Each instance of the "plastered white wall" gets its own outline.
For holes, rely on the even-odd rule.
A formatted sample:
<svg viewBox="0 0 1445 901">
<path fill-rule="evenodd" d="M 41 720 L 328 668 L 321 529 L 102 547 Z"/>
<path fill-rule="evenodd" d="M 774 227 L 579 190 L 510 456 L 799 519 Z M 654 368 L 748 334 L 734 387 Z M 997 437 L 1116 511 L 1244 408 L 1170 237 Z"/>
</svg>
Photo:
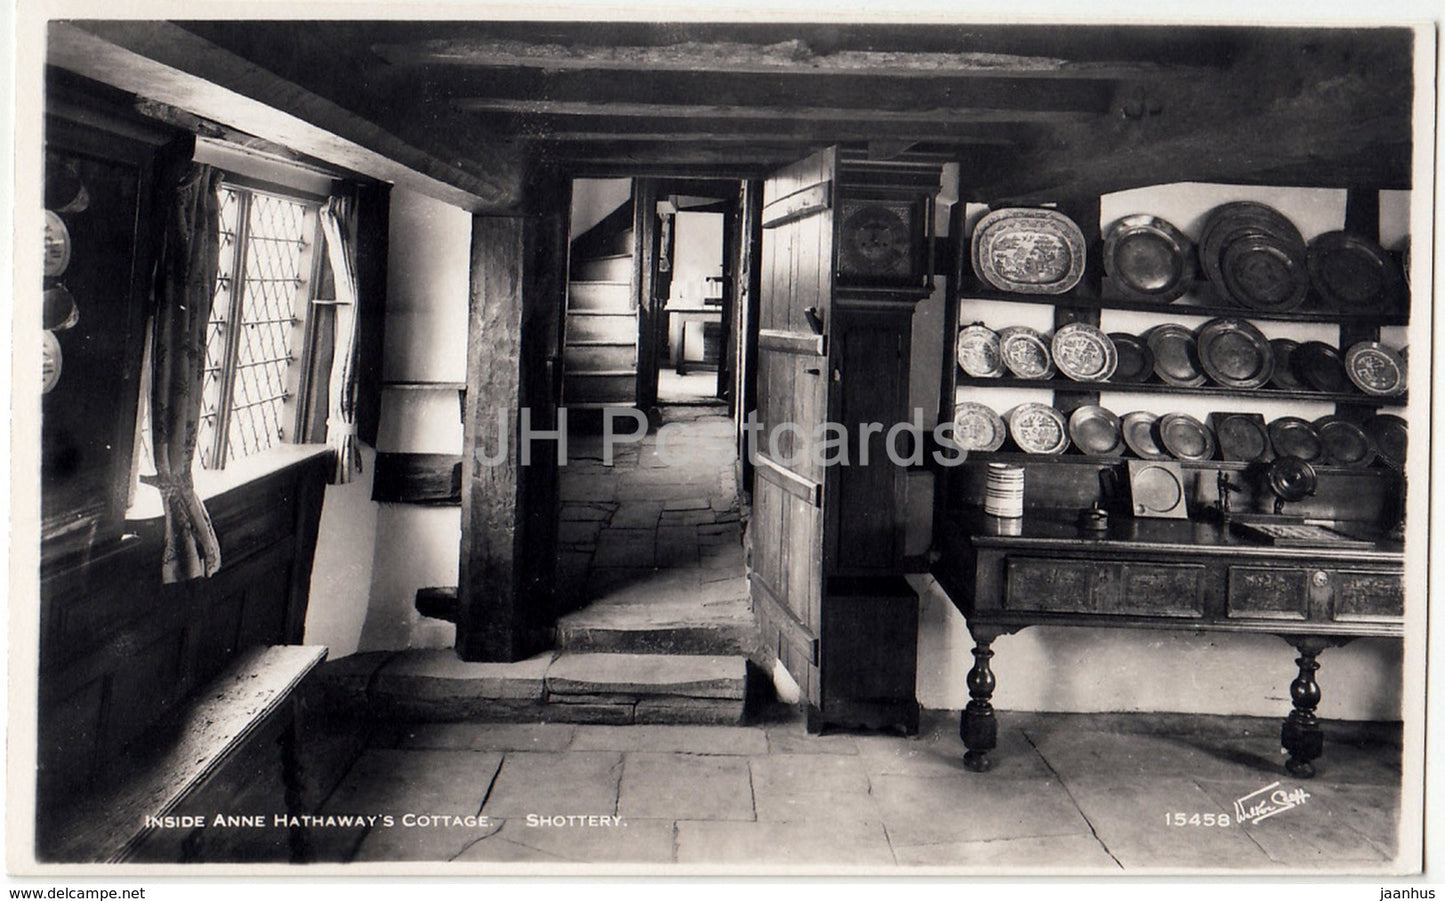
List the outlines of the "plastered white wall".
<svg viewBox="0 0 1445 901">
<path fill-rule="evenodd" d="M 1163 711 L 1278 716 L 1289 708 L 1288 684 L 1296 674 L 1293 648 L 1269 635 L 1033 627 L 995 641 L 993 667 L 999 683 L 993 702 L 1001 709 L 1079 712 L 1114 711 Z M 1102 197 L 1100 224 L 1104 234 L 1119 217 L 1139 212 L 1160 216 L 1197 240 L 1207 212 L 1221 203 L 1248 199 L 1270 204 L 1291 218 L 1306 239 L 1343 226 L 1345 193 L 1335 190 L 1190 184 L 1156 186 Z M 1389 720 L 1401 718 L 1402 650 L 1400 641 L 1362 639 L 1321 654 L 1322 716 L 1341 719 Z M 928 707 L 958 709 L 969 701 L 965 682 L 973 645 L 963 617 L 929 577 L 914 577 L 921 599 L 917 689 L 919 702 Z M 1010 325 L 1026 325 L 1046 332 L 1052 329 L 1051 306 L 964 301 L 959 322 L 981 321 L 995 329 Z M 953 354 L 952 340 L 929 341 L 939 330 L 926 318 L 915 322 L 912 396 L 918 401 L 934 389 L 944 353 Z M 1220 404 L 1214 399 L 1104 391 L 1100 404 L 1120 414 L 1133 410 L 1182 411 L 1203 418 Z M 1390 249 L 1402 249 L 1408 237 L 1409 193 L 1384 191 L 1381 198 L 1380 242 Z M 1269 419 L 1282 415 L 1320 416 L 1333 411 L 1329 405 L 1277 403 L 1239 397 L 1238 408 L 1261 411 Z M 1260 325 L 1267 336 L 1338 341 L 1338 330 L 1328 325 L 1265 322 Z M 1020 402 L 1050 402 L 1050 391 L 995 389 L 969 395 L 1003 412 Z M 1165 319 L 1151 314 L 1103 310 L 1102 329 L 1138 333 Z M 1399 347 L 1408 342 L 1405 328 L 1383 330 L 1382 339 Z M 986 208 L 972 203 L 965 209 L 966 236 Z M 1172 315 L 1167 318 L 1193 328 L 1208 318 Z"/>
<path fill-rule="evenodd" d="M 626 178 L 609 179 L 574 179 L 570 216 L 570 230 L 573 237 L 579 236 L 631 198 L 631 180 Z"/>
<path fill-rule="evenodd" d="M 365 449 L 363 478 L 346 486 L 329 486 L 324 504 L 305 640 L 328 645 L 333 659 L 356 651 L 450 646 L 454 640 L 454 625 L 418 616 L 413 605 L 417 588 L 457 585 L 460 538 L 460 509 L 371 502 L 375 454 Z M 471 215 L 465 211 L 397 187 L 391 193 L 383 379 L 387 382 L 441 383 L 434 387 L 385 387 L 382 392 L 377 452 L 457 454 L 462 448 L 462 428 L 456 383 L 465 382 L 470 260 Z"/>
</svg>

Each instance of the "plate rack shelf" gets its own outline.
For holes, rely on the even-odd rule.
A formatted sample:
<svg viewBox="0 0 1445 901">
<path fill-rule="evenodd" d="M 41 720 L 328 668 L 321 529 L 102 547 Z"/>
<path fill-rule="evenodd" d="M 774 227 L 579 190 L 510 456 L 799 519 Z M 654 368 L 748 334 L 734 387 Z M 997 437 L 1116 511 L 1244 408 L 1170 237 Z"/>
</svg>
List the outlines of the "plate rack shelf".
<svg viewBox="0 0 1445 901">
<path fill-rule="evenodd" d="M 956 404 L 969 400 L 991 406 L 988 394 L 997 389 L 1032 389 L 1052 392 L 1049 403 L 1067 417 L 1076 408 L 1099 403 L 1101 393 L 1158 397 L 1153 413 L 1167 413 L 1169 397 L 1214 398 L 1230 401 L 1227 408 L 1232 411 L 1262 402 L 1333 404 L 1333 414 L 1360 424 L 1382 410 L 1406 406 L 1408 395 L 1375 396 L 1356 390 L 1336 392 L 1279 389 L 1272 386 L 1249 390 L 1207 384 L 1197 387 L 1178 387 L 1155 380 L 1140 382 L 1074 381 L 1059 373 L 1048 379 L 969 376 L 958 366 L 954 344 L 961 328 L 980 319 L 994 330 L 1012 323 L 978 315 L 970 306 L 981 302 L 996 310 L 998 304 L 1052 308 L 1054 329 L 1074 321 L 1100 327 L 1104 310 L 1150 314 L 1156 325 L 1176 321 L 1181 317 L 1231 317 L 1262 324 L 1267 335 L 1271 324 L 1305 324 L 1338 326 L 1336 343 L 1341 352 L 1359 341 L 1379 341 L 1382 328 L 1409 324 L 1408 301 L 1403 309 L 1346 311 L 1325 309 L 1312 289 L 1306 302 L 1295 310 L 1254 311 L 1235 305 L 1203 277 L 1196 278 L 1190 291 L 1171 303 L 1120 298 L 1111 288 L 1099 259 L 1102 240 L 1098 197 L 1058 205 L 1077 222 L 1085 238 L 1088 256 L 1083 277 L 1071 290 L 1058 294 L 1015 293 L 992 288 L 971 270 L 966 235 L 959 251 L 948 304 L 943 388 L 940 399 L 940 421 L 951 421 Z M 1020 463 L 1026 466 L 1048 459 L 1055 463 L 1100 460 L 1071 448 L 1059 455 L 1035 455 L 1011 451 L 1011 441 L 1000 452 L 971 452 L 970 460 Z M 1348 193 L 1346 219 L 1352 230 L 1364 230 L 1357 210 L 1378 210 L 1377 193 L 1352 190 Z M 953 233 L 963 233 L 961 220 Z"/>
</svg>

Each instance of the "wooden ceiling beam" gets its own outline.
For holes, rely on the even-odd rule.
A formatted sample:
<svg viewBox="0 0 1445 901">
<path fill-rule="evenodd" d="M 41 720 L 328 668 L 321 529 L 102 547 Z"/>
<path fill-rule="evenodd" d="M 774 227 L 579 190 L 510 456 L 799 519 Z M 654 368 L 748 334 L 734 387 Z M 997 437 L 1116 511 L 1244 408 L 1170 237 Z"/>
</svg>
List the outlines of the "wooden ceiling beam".
<svg viewBox="0 0 1445 901">
<path fill-rule="evenodd" d="M 1045 123 L 1091 121 L 1099 116 L 1099 111 L 1014 109 L 1005 107 L 989 109 L 966 108 L 908 109 L 887 109 L 703 105 L 673 105 L 650 103 L 593 103 L 582 101 L 553 101 L 536 99 L 459 98 L 451 101 L 452 107 L 471 112 L 498 113 L 596 119 L 696 119 L 711 122 L 742 119 L 746 120 L 845 121 L 908 125 L 983 123 Z"/>
<path fill-rule="evenodd" d="M 741 138 L 738 132 L 699 132 L 693 133 L 625 131 L 583 131 L 575 132 L 557 131 L 546 135 L 524 140 L 529 143 L 536 141 L 560 144 L 577 143 L 607 143 L 618 145 L 633 143 L 669 142 L 719 143 L 723 144 L 752 143 L 784 143 L 802 140 L 817 141 L 817 137 L 803 136 L 796 132 L 748 132 Z M 948 139 L 950 144 L 992 147 L 1013 147 L 1025 142 L 1026 138 L 1022 134 L 1001 132 L 997 134 L 952 134 Z M 939 131 L 931 129 L 906 130 L 890 129 L 888 133 L 890 139 L 909 143 L 930 142 L 938 139 Z M 860 129 L 850 132 L 839 131 L 831 133 L 828 140 L 835 143 L 873 141 L 879 140 L 878 129 Z"/>
<path fill-rule="evenodd" d="M 512 210 L 521 202 L 526 173 L 522 155 L 502 142 L 473 144 L 468 167 L 400 138 L 373 121 L 293 83 L 170 22 L 84 21 L 49 23 L 47 63 L 144 98 L 156 101 L 350 170 L 406 187 L 475 212 Z"/>
<path fill-rule="evenodd" d="M 768 106 L 916 110 L 943 108 L 1050 110 L 1102 113 L 1108 110 L 1117 82 L 1089 77 L 1059 77 L 1046 79 L 977 73 L 958 76 L 943 70 L 926 79 L 907 79 L 846 73 L 822 75 L 806 70 L 761 75 L 726 71 L 548 71 L 526 68 L 428 67 L 386 70 L 401 90 L 433 100 L 452 98 L 601 103 L 645 103 L 673 106 L 750 106 L 765 102 Z M 1164 76 L 1155 75 L 1148 80 L 1155 83 Z"/>
<path fill-rule="evenodd" d="M 394 66 L 528 67 L 557 71 L 571 70 L 669 72 L 706 71 L 761 74 L 796 71 L 818 74 L 856 74 L 924 78 L 971 73 L 1047 78 L 1056 77 L 1136 78 L 1183 67 L 1166 56 L 1158 60 L 1082 60 L 1056 55 L 918 46 L 918 41 L 898 41 L 886 49 L 830 46 L 824 41 L 784 36 L 787 32 L 775 32 L 776 40 L 732 40 L 690 36 L 664 43 L 592 43 L 585 35 L 548 41 L 544 36 L 431 38 L 406 42 L 378 42 L 370 50 Z M 867 35 L 867 25 L 853 28 L 853 34 Z"/>
</svg>

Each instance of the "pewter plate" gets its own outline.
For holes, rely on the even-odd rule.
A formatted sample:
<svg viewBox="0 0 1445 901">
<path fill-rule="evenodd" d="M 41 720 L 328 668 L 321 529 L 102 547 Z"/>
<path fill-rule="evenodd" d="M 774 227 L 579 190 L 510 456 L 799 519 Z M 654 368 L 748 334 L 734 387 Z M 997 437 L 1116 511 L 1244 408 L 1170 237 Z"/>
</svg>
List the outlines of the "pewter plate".
<svg viewBox="0 0 1445 901">
<path fill-rule="evenodd" d="M 1323 455 L 1324 450 L 1323 443 L 1310 421 L 1298 417 L 1286 416 L 1270 422 L 1267 429 L 1275 455 L 1279 457 L 1295 457 L 1306 462 L 1317 462 Z"/>
<path fill-rule="evenodd" d="M 1201 366 L 1210 379 L 1221 386 L 1239 389 L 1251 389 L 1261 387 L 1269 381 L 1274 369 L 1274 360 L 1268 339 L 1250 323 L 1242 319 L 1220 318 L 1204 323 L 1196 334 L 1197 355 Z"/>
<path fill-rule="evenodd" d="M 1320 234 L 1308 246 L 1307 266 L 1312 285 L 1320 298 L 1330 308 L 1343 312 L 1397 312 L 1404 306 L 1405 286 L 1401 271 L 1389 253 L 1376 243 L 1362 236 L 1341 230 Z"/>
<path fill-rule="evenodd" d="M 1113 288 L 1126 299 L 1171 302 L 1187 292 L 1195 278 L 1195 249 L 1193 243 L 1171 223 L 1150 215 L 1138 214 L 1122 218 L 1111 228 L 1104 244 L 1103 263 Z"/>
<path fill-rule="evenodd" d="M 1155 425 L 1158 444 L 1177 460 L 1199 461 L 1213 459 L 1216 449 L 1216 438 L 1205 425 L 1189 414 L 1176 412 L 1162 415 Z"/>
<path fill-rule="evenodd" d="M 1323 462 L 1330 465 L 1360 468 L 1369 466 L 1374 460 L 1377 453 L 1372 441 L 1362 428 L 1354 423 L 1331 414 L 1315 420 L 1312 424 L 1321 440 L 1323 448 Z"/>
<path fill-rule="evenodd" d="M 1121 435 L 1119 418 L 1111 411 L 1097 405 L 1086 405 L 1075 409 L 1068 419 L 1068 432 L 1074 446 L 1085 454 L 1115 456 L 1122 454 L 1125 446 Z"/>
<path fill-rule="evenodd" d="M 1182 325 L 1167 323 L 1153 328 L 1145 335 L 1145 339 L 1155 359 L 1154 373 L 1165 383 L 1177 387 L 1197 387 L 1203 385 L 1207 380 L 1199 365 L 1195 335 Z"/>
<path fill-rule="evenodd" d="M 1272 455 L 1271 445 L 1263 415 L 1258 413 L 1210 413 L 1209 423 L 1216 435 L 1220 458 L 1229 461 L 1250 462 L 1269 459 Z"/>
<path fill-rule="evenodd" d="M 1338 349 L 1331 345 L 1317 341 L 1308 341 L 1301 344 L 1291 352 L 1291 366 L 1296 377 L 1303 385 L 1314 390 L 1330 393 L 1348 393 L 1353 384 L 1345 370 L 1344 362 Z"/>
<path fill-rule="evenodd" d="M 1110 381 L 1117 383 L 1140 383 L 1148 381 L 1154 374 L 1155 359 L 1152 352 L 1146 343 L 1134 335 L 1120 332 L 1107 335 L 1115 346 L 1118 359 L 1116 370 Z"/>
<path fill-rule="evenodd" d="M 1169 460 L 1169 454 L 1160 447 L 1155 440 L 1153 428 L 1158 419 L 1158 415 L 1145 411 L 1133 411 L 1122 416 L 1120 422 L 1121 435 L 1128 449 L 1140 458 L 1152 460 Z"/>
<path fill-rule="evenodd" d="M 971 244 L 971 253 L 977 275 L 987 283 L 1002 291 L 1032 294 L 1062 294 L 1075 287 L 1083 276 L 1086 254 L 1084 235 L 1073 221 L 1061 213 L 1047 209 L 1009 208 L 989 212 L 975 227 Z"/>
<path fill-rule="evenodd" d="M 1403 467 L 1408 447 L 1408 432 L 1406 420 L 1392 414 L 1379 414 L 1366 421 L 1362 427 L 1375 446 L 1380 460 L 1393 467 Z"/>
<path fill-rule="evenodd" d="M 1097 328 L 1085 323 L 1075 322 L 1060 326 L 1056 331 L 1051 342 L 1052 357 L 1059 372 L 1076 381 L 1107 381 L 1117 369 L 1118 357 L 1117 350 L 1109 337 Z"/>
</svg>

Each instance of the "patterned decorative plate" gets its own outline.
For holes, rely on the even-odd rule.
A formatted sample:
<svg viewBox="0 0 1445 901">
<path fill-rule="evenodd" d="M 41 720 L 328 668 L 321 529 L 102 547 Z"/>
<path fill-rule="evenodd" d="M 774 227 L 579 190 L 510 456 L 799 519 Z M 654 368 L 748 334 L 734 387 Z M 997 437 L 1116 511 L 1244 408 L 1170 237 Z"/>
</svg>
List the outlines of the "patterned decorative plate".
<svg viewBox="0 0 1445 901">
<path fill-rule="evenodd" d="M 987 213 L 978 223 L 972 236 L 971 249 L 976 274 L 987 283 L 1003 291 L 1033 294 L 1059 294 L 1069 291 L 1078 284 L 1083 275 L 1086 252 L 1083 234 L 1073 221 L 1061 213 L 1050 209 L 1006 208 Z"/>
<path fill-rule="evenodd" d="M 1165 414 L 1159 418 L 1155 426 L 1158 444 L 1176 459 L 1196 461 L 1213 459 L 1216 449 L 1216 439 L 1206 426 L 1193 416 L 1178 412 Z"/>
<path fill-rule="evenodd" d="M 1033 454 L 1060 454 L 1070 445 L 1065 418 L 1054 408 L 1038 403 L 1025 403 L 1015 407 L 1004 416 L 1012 440 L 1023 451 Z"/>
<path fill-rule="evenodd" d="M 42 361 L 41 390 L 42 394 L 48 393 L 56 386 L 60 377 L 63 364 L 63 354 L 59 341 L 51 331 L 42 331 Z"/>
<path fill-rule="evenodd" d="M 1005 367 L 1000 353 L 999 338 L 997 333 L 980 323 L 974 323 L 960 330 L 956 346 L 958 365 L 968 376 L 979 378 L 992 378 L 1004 375 Z"/>
<path fill-rule="evenodd" d="M 1204 323 L 1196 334 L 1197 351 L 1200 364 L 1209 378 L 1221 386 L 1239 389 L 1251 389 L 1261 387 L 1269 381 L 1274 369 L 1274 360 L 1268 339 L 1250 323 L 1242 319 L 1220 318 Z"/>
<path fill-rule="evenodd" d="M 1375 396 L 1392 396 L 1404 393 L 1406 386 L 1406 370 L 1404 360 L 1395 350 L 1378 342 L 1366 341 L 1352 345 L 1345 353 L 1344 364 L 1347 377 L 1364 393 Z"/>
<path fill-rule="evenodd" d="M 1113 289 L 1126 299 L 1171 302 L 1188 291 L 1195 279 L 1195 251 L 1193 243 L 1168 221 L 1140 213 L 1122 218 L 1110 230 L 1104 244 L 1103 263 Z"/>
<path fill-rule="evenodd" d="M 994 410 L 982 404 L 971 402 L 960 402 L 955 406 L 954 420 L 954 442 L 967 451 L 996 452 L 1003 444 L 1008 434 L 1005 424 Z"/>
<path fill-rule="evenodd" d="M 1134 335 L 1120 332 L 1107 335 L 1115 346 L 1118 359 L 1117 367 L 1110 381 L 1117 383 L 1143 383 L 1153 377 L 1155 362 L 1153 354 L 1146 343 Z"/>
<path fill-rule="evenodd" d="M 1404 308 L 1405 285 L 1402 273 L 1390 254 L 1373 241 L 1347 231 L 1334 231 L 1318 235 L 1310 244 L 1308 250 L 1308 270 L 1314 290 L 1329 308 L 1343 312 L 1397 312 Z"/>
<path fill-rule="evenodd" d="M 1251 462 L 1269 459 L 1272 455 L 1272 447 L 1263 415 L 1258 413 L 1210 413 L 1209 423 L 1216 435 L 1220 458 L 1229 461 Z"/>
<path fill-rule="evenodd" d="M 44 276 L 48 278 L 58 277 L 67 269 L 71 256 L 71 238 L 67 228 L 60 216 L 47 209 L 44 215 Z"/>
<path fill-rule="evenodd" d="M 1276 457 L 1295 457 L 1308 462 L 1315 462 L 1321 459 L 1324 450 L 1321 438 L 1309 421 L 1298 417 L 1286 416 L 1270 422 L 1268 426 L 1268 432 Z"/>
<path fill-rule="evenodd" d="M 1154 436 L 1154 426 L 1158 419 L 1158 415 L 1145 411 L 1135 411 L 1122 415 L 1120 422 L 1120 431 L 1126 446 L 1139 458 L 1154 460 L 1168 460 L 1170 455 L 1159 446 Z"/>
<path fill-rule="evenodd" d="M 1010 326 L 998 331 L 1001 358 L 1006 366 L 1017 378 L 1035 380 L 1047 380 L 1056 373 L 1051 354 L 1049 341 L 1039 331 L 1023 326 Z"/>
<path fill-rule="evenodd" d="M 1330 465 L 1361 468 L 1369 466 L 1374 460 L 1377 453 L 1371 440 L 1361 427 L 1350 421 L 1332 415 L 1319 418 L 1312 423 L 1323 444 L 1323 462 Z"/>
<path fill-rule="evenodd" d="M 1124 448 L 1119 419 L 1114 413 L 1098 405 L 1086 405 L 1075 409 L 1068 419 L 1068 432 L 1074 446 L 1084 454 L 1116 456 L 1122 454 Z"/>
<path fill-rule="evenodd" d="M 1154 373 L 1165 383 L 1177 387 L 1197 387 L 1205 384 L 1207 379 L 1200 366 L 1195 337 L 1191 331 L 1179 324 L 1168 323 L 1153 327 L 1145 334 L 1145 339 L 1155 359 Z"/>
<path fill-rule="evenodd" d="M 1071 379 L 1078 381 L 1104 381 L 1109 379 L 1117 369 L 1118 357 L 1117 351 L 1110 338 L 1096 327 L 1082 322 L 1073 322 L 1060 326 L 1056 331 L 1051 342 L 1052 355 L 1058 370 Z"/>
</svg>

